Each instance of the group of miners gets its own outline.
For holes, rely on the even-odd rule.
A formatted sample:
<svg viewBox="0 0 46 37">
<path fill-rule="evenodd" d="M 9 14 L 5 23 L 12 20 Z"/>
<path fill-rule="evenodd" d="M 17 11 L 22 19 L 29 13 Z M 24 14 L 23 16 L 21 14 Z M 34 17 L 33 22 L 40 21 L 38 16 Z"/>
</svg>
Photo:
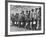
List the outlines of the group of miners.
<svg viewBox="0 0 46 37">
<path fill-rule="evenodd" d="M 19 13 L 16 13 L 16 15 L 12 14 L 12 16 L 11 16 L 12 25 L 18 26 L 17 27 L 22 27 L 22 28 L 25 28 L 30 30 L 32 29 L 32 30 L 36 30 L 37 29 L 37 27 L 39 27 L 39 26 L 36 26 L 40 24 L 40 21 L 42 21 L 40 20 L 40 17 L 37 16 L 41 16 L 37 14 L 37 12 L 34 12 L 34 9 L 32 9 L 32 12 L 27 10 L 27 9 L 26 14 L 24 14 L 24 11 L 21 11 L 20 15 Z M 37 9 L 36 10 L 37 11 Z M 40 12 L 40 11 L 39 12 Z M 34 12 L 34 13 L 33 12 Z"/>
</svg>

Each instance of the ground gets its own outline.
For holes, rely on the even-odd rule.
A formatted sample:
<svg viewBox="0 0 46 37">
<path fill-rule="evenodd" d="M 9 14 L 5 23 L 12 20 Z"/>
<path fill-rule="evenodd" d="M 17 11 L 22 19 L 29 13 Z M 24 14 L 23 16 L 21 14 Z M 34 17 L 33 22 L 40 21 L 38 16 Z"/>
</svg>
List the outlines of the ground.
<svg viewBox="0 0 46 37">
<path fill-rule="evenodd" d="M 22 28 L 20 28 L 16 26 L 11 26 L 10 29 L 11 32 L 18 31 L 26 31 L 28 29 Z"/>
</svg>

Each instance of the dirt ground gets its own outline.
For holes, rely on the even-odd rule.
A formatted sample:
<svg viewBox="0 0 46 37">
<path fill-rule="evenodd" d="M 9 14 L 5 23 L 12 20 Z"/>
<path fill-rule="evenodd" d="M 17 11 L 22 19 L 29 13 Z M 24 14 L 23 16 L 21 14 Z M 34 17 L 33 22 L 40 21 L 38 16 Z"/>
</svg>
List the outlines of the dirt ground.
<svg viewBox="0 0 46 37">
<path fill-rule="evenodd" d="M 28 29 L 22 28 L 20 28 L 16 26 L 10 26 L 10 30 L 11 32 L 20 31 L 26 31 Z"/>
</svg>

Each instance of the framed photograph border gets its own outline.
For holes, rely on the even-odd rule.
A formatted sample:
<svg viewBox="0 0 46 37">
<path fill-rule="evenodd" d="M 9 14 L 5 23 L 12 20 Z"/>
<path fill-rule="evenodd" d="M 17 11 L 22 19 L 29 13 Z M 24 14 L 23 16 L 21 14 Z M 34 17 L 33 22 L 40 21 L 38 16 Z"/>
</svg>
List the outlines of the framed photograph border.
<svg viewBox="0 0 46 37">
<path fill-rule="evenodd" d="M 18 36 L 29 35 L 38 35 L 45 34 L 45 3 L 43 2 L 31 2 L 27 1 L 29 2 L 25 1 L 9 1 L 5 0 L 5 36 Z M 8 2 L 12 2 L 21 3 L 26 3 L 37 4 L 43 4 L 43 13 L 44 11 L 43 18 L 44 22 L 42 23 L 44 24 L 43 29 L 44 29 L 43 33 L 39 33 L 27 34 L 22 34 L 12 35 L 8 35 Z"/>
</svg>

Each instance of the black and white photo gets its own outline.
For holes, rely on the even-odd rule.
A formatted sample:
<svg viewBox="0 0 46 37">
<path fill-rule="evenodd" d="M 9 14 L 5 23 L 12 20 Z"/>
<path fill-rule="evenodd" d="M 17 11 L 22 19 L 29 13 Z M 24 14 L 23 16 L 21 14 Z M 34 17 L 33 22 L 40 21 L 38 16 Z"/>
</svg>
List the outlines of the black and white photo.
<svg viewBox="0 0 46 37">
<path fill-rule="evenodd" d="M 45 32 L 44 31 L 44 8 L 43 4 L 41 4 L 37 3 L 39 4 L 26 2 L 25 3 L 19 2 L 20 3 L 16 2 L 8 2 L 8 26 L 7 24 L 8 28 L 8 35 L 16 35 L 20 34 L 18 35 L 23 34 L 37 34 Z"/>
</svg>

